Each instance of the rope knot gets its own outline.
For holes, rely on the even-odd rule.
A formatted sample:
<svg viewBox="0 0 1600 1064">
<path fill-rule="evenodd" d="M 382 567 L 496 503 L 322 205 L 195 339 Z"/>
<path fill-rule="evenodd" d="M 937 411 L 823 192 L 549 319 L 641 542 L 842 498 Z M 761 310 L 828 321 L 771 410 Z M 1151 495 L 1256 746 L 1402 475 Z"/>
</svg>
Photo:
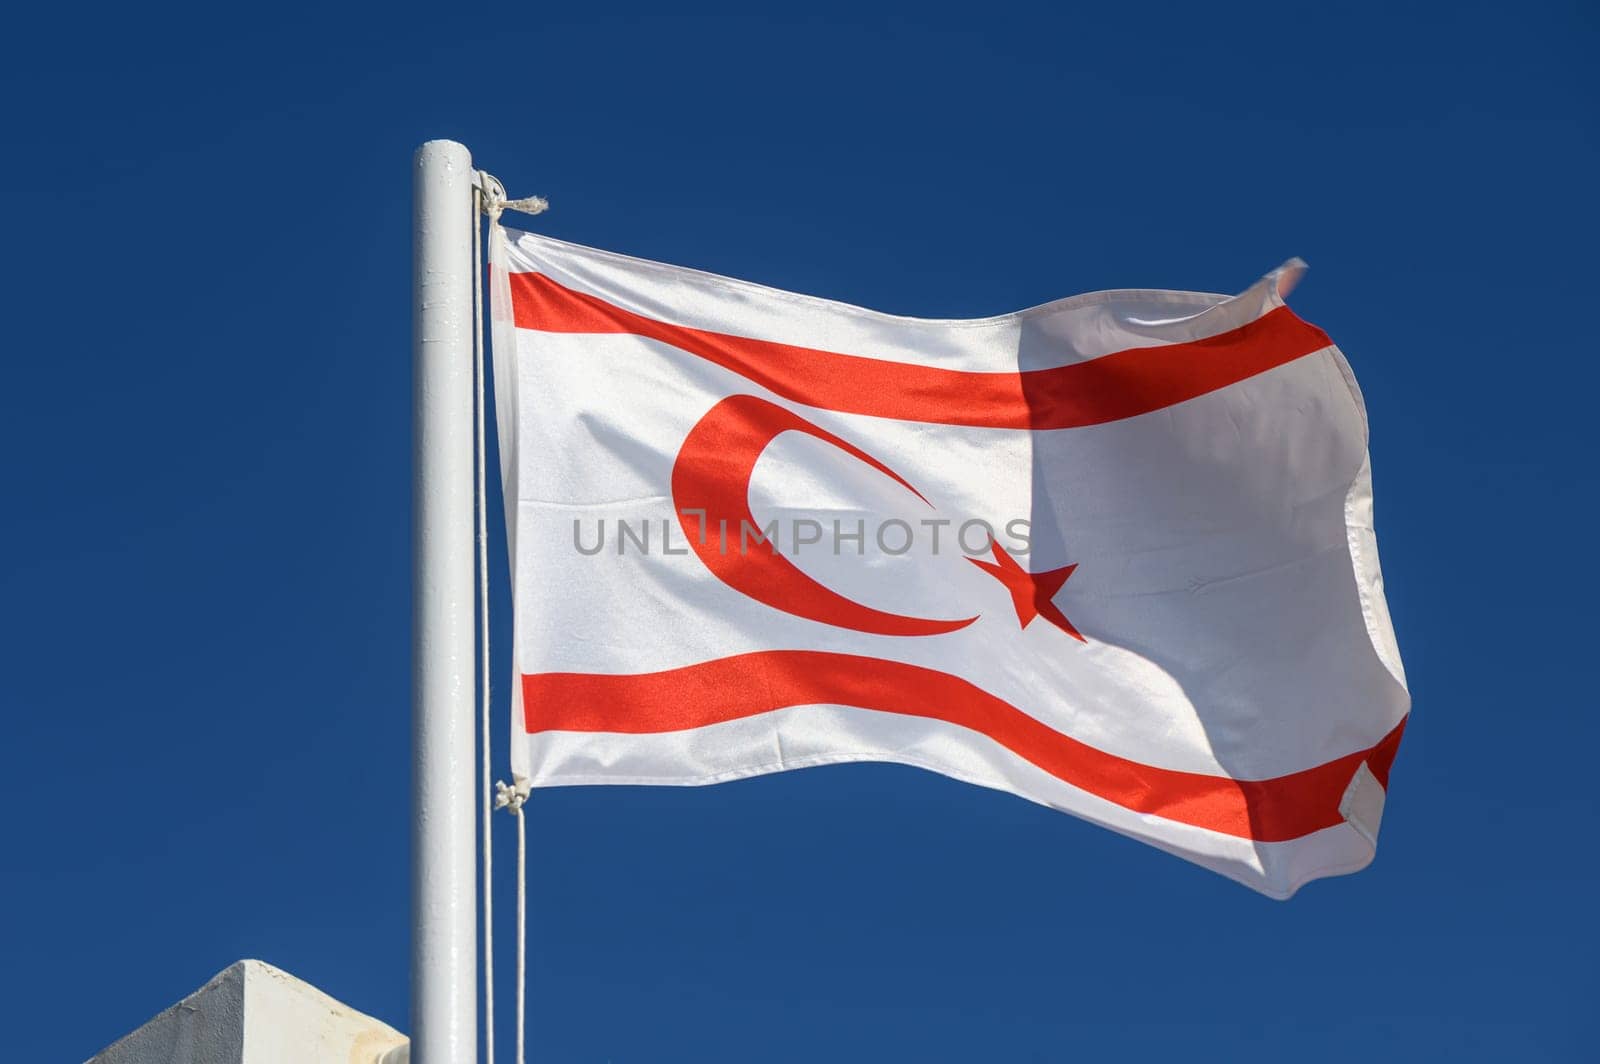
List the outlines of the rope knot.
<svg viewBox="0 0 1600 1064">
<path fill-rule="evenodd" d="M 496 780 L 495 785 L 495 794 L 494 805 L 496 809 L 508 809 L 513 813 L 519 815 L 530 794 L 530 787 L 525 781 L 518 779 L 512 784 Z"/>
<path fill-rule="evenodd" d="M 484 171 L 479 171 L 481 196 L 481 212 L 490 218 L 491 224 L 498 224 L 500 216 L 504 211 L 509 210 L 530 215 L 536 215 L 548 210 L 548 201 L 538 196 L 531 196 L 518 199 L 508 199 L 503 184 L 496 178 Z"/>
</svg>

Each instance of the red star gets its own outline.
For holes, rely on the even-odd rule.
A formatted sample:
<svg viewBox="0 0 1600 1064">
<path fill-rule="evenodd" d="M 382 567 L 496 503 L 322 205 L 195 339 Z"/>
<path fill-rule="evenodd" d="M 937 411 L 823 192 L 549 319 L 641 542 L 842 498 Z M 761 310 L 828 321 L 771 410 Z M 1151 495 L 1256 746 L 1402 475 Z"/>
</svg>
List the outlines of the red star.
<svg viewBox="0 0 1600 1064">
<path fill-rule="evenodd" d="M 1031 573 L 1025 570 L 995 542 L 991 541 L 991 547 L 997 564 L 973 558 L 967 559 L 996 578 L 1010 591 L 1020 624 L 1024 628 L 1036 618 L 1041 617 L 1080 642 L 1087 642 L 1052 600 L 1076 568 L 1076 564 L 1040 573 Z"/>
</svg>

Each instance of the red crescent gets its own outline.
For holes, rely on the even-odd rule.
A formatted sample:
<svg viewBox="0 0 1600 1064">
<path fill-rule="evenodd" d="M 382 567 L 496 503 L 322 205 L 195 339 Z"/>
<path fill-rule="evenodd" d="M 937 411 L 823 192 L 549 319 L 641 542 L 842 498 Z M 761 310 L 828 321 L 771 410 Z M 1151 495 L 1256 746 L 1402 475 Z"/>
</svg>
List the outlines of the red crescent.
<svg viewBox="0 0 1600 1064">
<path fill-rule="evenodd" d="M 921 636 L 949 633 L 969 625 L 976 617 L 954 620 L 926 619 L 880 611 L 843 596 L 813 579 L 767 543 L 743 534 L 743 528 L 759 529 L 748 502 L 749 483 L 755 464 L 772 440 L 785 431 L 801 432 L 828 443 L 888 477 L 927 502 L 908 481 L 868 453 L 781 406 L 753 396 L 735 395 L 716 403 L 689 432 L 680 449 L 672 470 L 671 485 L 675 508 L 690 545 L 707 568 L 727 586 L 778 610 L 833 626 L 884 635 Z"/>
</svg>

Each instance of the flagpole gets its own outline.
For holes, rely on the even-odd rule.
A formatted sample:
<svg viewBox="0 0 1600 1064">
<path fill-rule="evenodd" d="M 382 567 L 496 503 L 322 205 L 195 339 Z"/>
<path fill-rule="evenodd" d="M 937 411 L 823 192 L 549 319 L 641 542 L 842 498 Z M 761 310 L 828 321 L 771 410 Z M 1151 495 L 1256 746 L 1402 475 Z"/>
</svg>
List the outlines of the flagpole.
<svg viewBox="0 0 1600 1064">
<path fill-rule="evenodd" d="M 458 142 L 435 140 L 420 146 L 414 159 L 413 330 L 413 683 L 411 1055 L 412 1064 L 475 1064 L 477 1056 L 477 992 L 474 697 L 475 657 L 473 362 L 473 172 L 470 152 Z"/>
</svg>

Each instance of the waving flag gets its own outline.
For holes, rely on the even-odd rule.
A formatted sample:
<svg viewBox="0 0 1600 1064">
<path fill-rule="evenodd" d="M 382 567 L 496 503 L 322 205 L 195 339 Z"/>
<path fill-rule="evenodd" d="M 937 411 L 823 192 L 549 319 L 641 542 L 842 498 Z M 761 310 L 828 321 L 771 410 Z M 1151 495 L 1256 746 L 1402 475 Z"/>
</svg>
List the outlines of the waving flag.
<svg viewBox="0 0 1600 1064">
<path fill-rule="evenodd" d="M 1058 808 L 1183 856 L 1275 897 L 1370 862 L 1409 699 L 1384 597 L 1372 522 L 1364 406 L 1346 361 L 1327 336 L 1283 304 L 1301 265 L 1291 262 L 1237 297 L 1170 291 L 1102 291 L 991 319 L 929 320 L 894 316 L 518 233 L 493 234 L 495 386 L 515 589 L 514 768 L 535 785 L 710 783 L 821 764 L 875 760 L 911 764 Z"/>
</svg>

